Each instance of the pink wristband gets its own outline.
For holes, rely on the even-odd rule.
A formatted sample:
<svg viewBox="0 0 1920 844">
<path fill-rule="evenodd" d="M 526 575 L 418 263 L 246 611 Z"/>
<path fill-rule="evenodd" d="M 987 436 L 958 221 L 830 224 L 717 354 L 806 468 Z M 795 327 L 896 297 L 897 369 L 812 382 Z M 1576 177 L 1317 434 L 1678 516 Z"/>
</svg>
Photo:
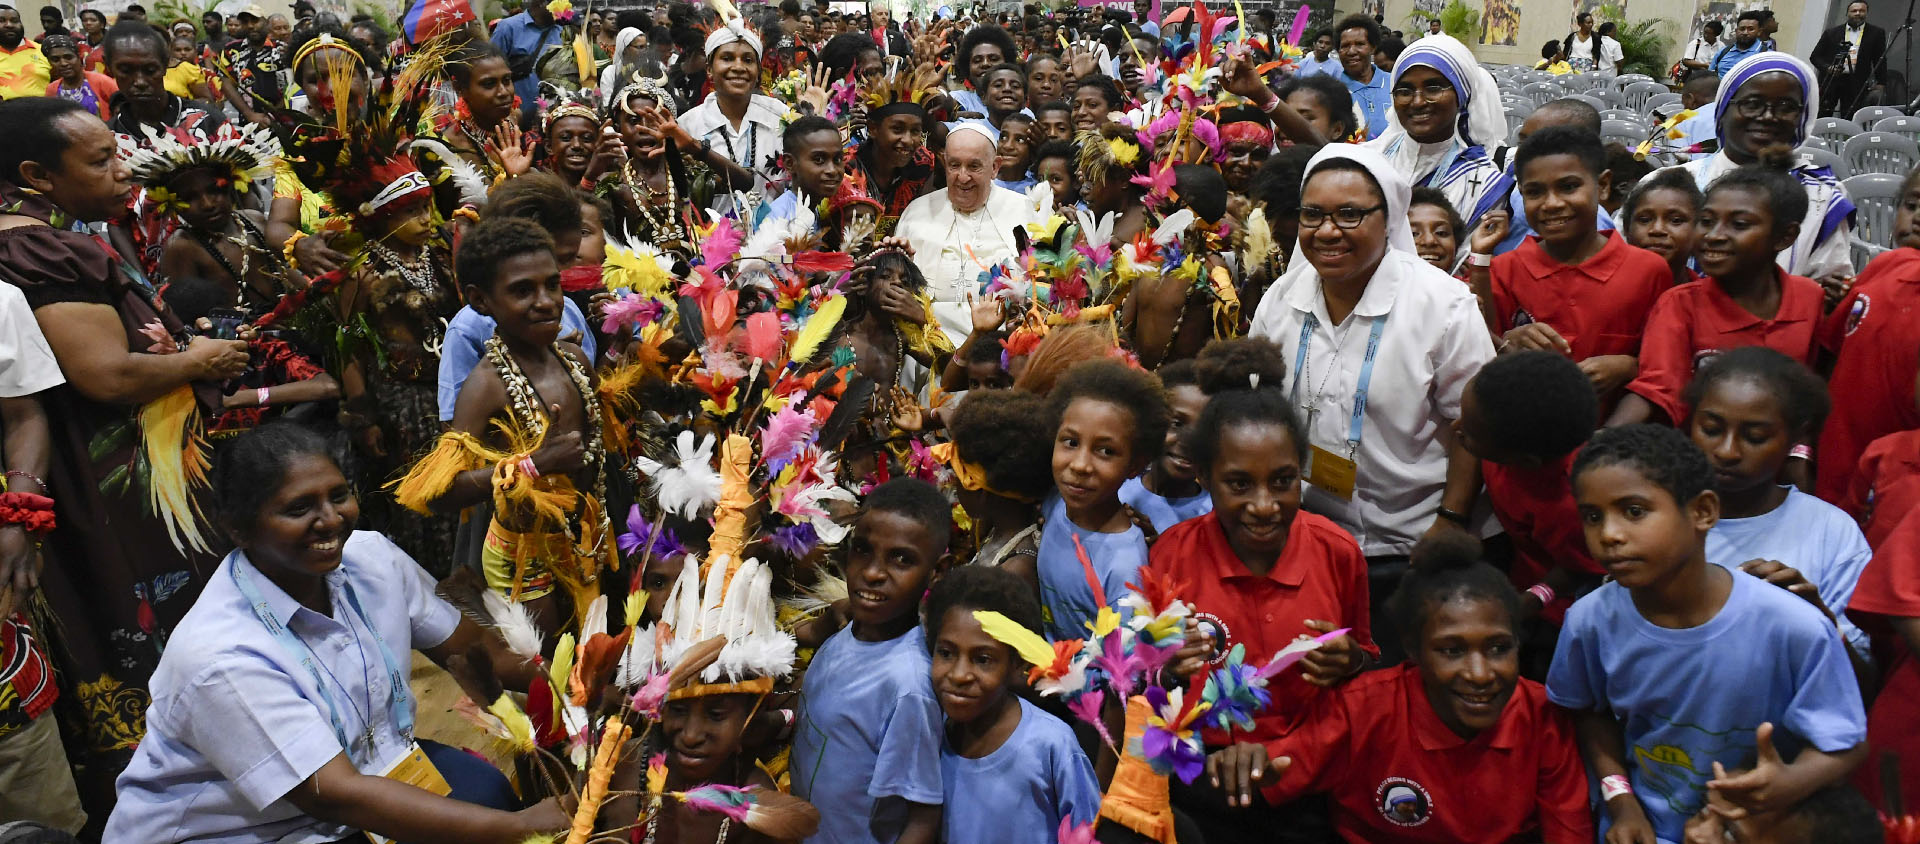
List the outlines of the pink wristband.
<svg viewBox="0 0 1920 844">
<path fill-rule="evenodd" d="M 527 475 L 530 479 L 536 479 L 541 476 L 533 460 L 529 456 L 521 458 L 519 462 L 519 466 L 523 473 Z"/>
<path fill-rule="evenodd" d="M 256 405 L 263 407 L 269 405 L 269 388 L 264 386 L 256 389 Z"/>
<path fill-rule="evenodd" d="M 1795 445 L 1788 454 L 1790 459 L 1795 458 L 1805 460 L 1811 460 L 1813 455 L 1813 450 L 1810 445 L 1804 443 Z"/>
<path fill-rule="evenodd" d="M 1543 606 L 1551 605 L 1555 601 L 1556 593 L 1551 587 L 1544 583 L 1537 583 L 1524 590 L 1528 593 L 1538 598 Z"/>
<path fill-rule="evenodd" d="M 1633 788 L 1627 777 L 1619 775 L 1610 775 L 1601 780 L 1601 791 L 1603 798 L 1603 802 L 1609 801 L 1615 797 L 1633 794 Z"/>
</svg>

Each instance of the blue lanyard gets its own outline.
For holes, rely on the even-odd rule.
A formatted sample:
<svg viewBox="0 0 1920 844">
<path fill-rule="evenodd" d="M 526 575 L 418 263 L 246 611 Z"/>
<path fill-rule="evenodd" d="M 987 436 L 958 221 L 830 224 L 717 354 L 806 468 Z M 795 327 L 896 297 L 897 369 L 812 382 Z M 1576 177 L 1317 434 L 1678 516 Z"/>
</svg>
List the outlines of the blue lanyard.
<svg viewBox="0 0 1920 844">
<path fill-rule="evenodd" d="M 321 674 L 312 648 L 278 621 L 242 567 L 252 565 L 236 552 L 230 570 L 236 585 L 260 621 L 283 649 L 299 660 L 312 676 L 326 703 L 331 724 L 343 749 L 352 757 L 353 744 L 349 739 L 336 702 L 328 684 Z M 350 581 L 342 580 L 342 590 L 351 609 L 374 638 L 388 670 L 391 718 L 397 732 L 411 743 L 414 723 L 414 712 L 406 673 L 402 671 L 380 633 L 373 625 L 358 600 Z M 367 754 L 371 763 L 373 725 L 371 721 L 373 712 L 366 714 Z M 350 619 L 347 628 L 352 632 Z"/>
<path fill-rule="evenodd" d="M 1362 439 L 1364 418 L 1370 381 L 1387 316 L 1383 315 L 1373 319 L 1362 368 L 1359 375 L 1352 408 L 1348 436 L 1348 459 L 1355 459 Z M 1309 311 L 1302 326 L 1296 352 L 1294 386 L 1290 400 L 1297 405 L 1302 384 L 1309 376 L 1306 366 L 1313 335 L 1319 325 L 1317 316 Z M 1329 366 L 1338 366 L 1335 360 Z M 1305 423 L 1311 426 L 1310 417 Z"/>
</svg>

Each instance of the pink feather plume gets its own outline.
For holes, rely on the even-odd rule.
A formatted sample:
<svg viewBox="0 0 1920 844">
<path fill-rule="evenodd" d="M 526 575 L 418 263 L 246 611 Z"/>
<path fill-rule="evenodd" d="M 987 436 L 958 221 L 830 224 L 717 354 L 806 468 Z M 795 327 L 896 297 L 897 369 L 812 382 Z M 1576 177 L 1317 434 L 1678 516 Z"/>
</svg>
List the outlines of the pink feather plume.
<svg viewBox="0 0 1920 844">
<path fill-rule="evenodd" d="M 701 253 L 703 264 L 708 267 L 718 267 L 730 261 L 739 254 L 739 248 L 742 242 L 742 235 L 735 227 L 731 219 L 722 217 L 715 223 L 713 231 L 702 240 Z"/>
<path fill-rule="evenodd" d="M 768 420 L 761 438 L 762 460 L 776 473 L 800 454 L 813 442 L 817 420 L 811 408 L 800 409 L 790 405 L 774 413 Z"/>
<path fill-rule="evenodd" d="M 784 341 L 781 321 L 778 313 L 771 311 L 762 311 L 749 316 L 746 321 L 741 343 L 743 353 L 768 365 L 776 365 L 783 349 Z"/>
</svg>

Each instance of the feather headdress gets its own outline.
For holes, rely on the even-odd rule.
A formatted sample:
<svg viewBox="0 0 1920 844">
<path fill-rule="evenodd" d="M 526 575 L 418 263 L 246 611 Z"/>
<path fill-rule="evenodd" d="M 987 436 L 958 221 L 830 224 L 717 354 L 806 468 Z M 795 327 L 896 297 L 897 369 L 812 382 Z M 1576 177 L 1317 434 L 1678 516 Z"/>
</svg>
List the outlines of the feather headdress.
<svg viewBox="0 0 1920 844">
<path fill-rule="evenodd" d="M 141 128 L 148 141 L 140 145 L 127 138 L 121 138 L 120 154 L 130 170 L 130 179 L 147 189 L 147 197 L 161 213 L 176 213 L 183 209 L 181 201 L 168 187 L 174 179 L 187 172 L 202 169 L 211 171 L 220 185 L 241 193 L 246 192 L 254 181 L 271 176 L 275 160 L 281 155 L 281 145 L 268 130 L 250 124 L 226 123 L 209 135 L 172 127 L 157 129 L 143 124 Z"/>
</svg>

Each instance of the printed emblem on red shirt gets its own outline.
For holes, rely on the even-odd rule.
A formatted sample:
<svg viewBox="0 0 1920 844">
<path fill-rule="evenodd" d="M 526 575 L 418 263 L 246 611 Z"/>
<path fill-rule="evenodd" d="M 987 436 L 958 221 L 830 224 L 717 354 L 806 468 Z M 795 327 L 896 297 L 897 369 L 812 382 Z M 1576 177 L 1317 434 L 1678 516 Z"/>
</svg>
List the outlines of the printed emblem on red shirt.
<svg viewBox="0 0 1920 844">
<path fill-rule="evenodd" d="M 1849 336 L 1855 332 L 1865 319 L 1870 309 L 1870 296 L 1863 294 L 1856 297 L 1851 307 L 1845 323 L 1844 334 Z"/>
<path fill-rule="evenodd" d="M 1511 320 L 1509 328 L 1517 328 L 1535 322 L 1535 320 L 1529 312 L 1523 308 L 1516 310 Z"/>
<path fill-rule="evenodd" d="M 1697 373 L 1710 360 L 1720 354 L 1722 350 L 1715 348 L 1709 348 L 1696 351 L 1693 356 L 1693 372 Z"/>
<path fill-rule="evenodd" d="M 1391 777 L 1382 781 L 1376 789 L 1375 800 L 1376 808 L 1387 821 L 1402 827 L 1417 827 L 1428 821 L 1432 814 L 1431 798 L 1426 789 L 1415 781 L 1399 777 Z"/>
</svg>

